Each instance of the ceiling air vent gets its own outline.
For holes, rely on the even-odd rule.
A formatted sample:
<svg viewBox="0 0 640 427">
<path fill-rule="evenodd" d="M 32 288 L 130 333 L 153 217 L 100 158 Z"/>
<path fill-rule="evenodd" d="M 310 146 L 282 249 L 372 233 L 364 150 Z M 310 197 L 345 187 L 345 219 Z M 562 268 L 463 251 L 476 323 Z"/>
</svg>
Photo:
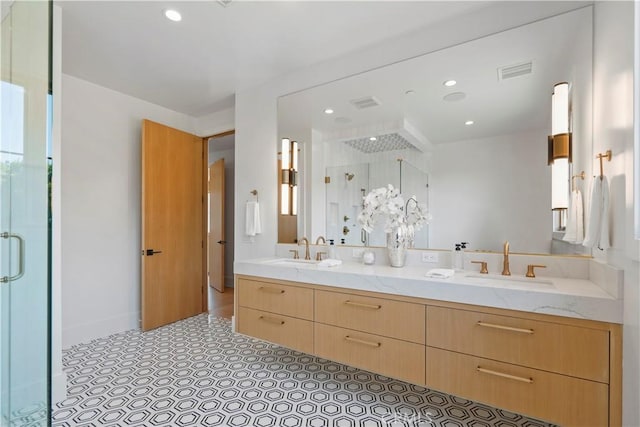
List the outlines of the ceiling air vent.
<svg viewBox="0 0 640 427">
<path fill-rule="evenodd" d="M 377 106 L 381 104 L 379 100 L 372 96 L 368 96 L 366 97 L 352 100 L 348 101 L 358 109 L 364 109 L 373 107 Z"/>
<path fill-rule="evenodd" d="M 524 75 L 530 74 L 532 71 L 532 61 L 517 64 L 498 68 L 498 80 L 504 80 L 517 77 Z"/>
</svg>

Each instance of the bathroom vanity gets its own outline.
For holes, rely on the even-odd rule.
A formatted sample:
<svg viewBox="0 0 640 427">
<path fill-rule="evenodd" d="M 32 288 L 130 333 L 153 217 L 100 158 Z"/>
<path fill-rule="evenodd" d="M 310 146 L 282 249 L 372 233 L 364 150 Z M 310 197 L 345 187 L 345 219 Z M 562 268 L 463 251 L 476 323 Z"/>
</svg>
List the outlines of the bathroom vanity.
<svg viewBox="0 0 640 427">
<path fill-rule="evenodd" d="M 426 279 L 424 267 L 395 268 L 348 263 L 332 268 L 321 268 L 314 264 L 281 259 L 263 259 L 236 262 L 235 331 L 303 352 L 565 426 L 612 426 L 621 424 L 621 301 L 588 279 L 562 278 L 525 282 L 516 277 L 507 280 L 489 275 L 458 273 L 451 279 Z"/>
</svg>

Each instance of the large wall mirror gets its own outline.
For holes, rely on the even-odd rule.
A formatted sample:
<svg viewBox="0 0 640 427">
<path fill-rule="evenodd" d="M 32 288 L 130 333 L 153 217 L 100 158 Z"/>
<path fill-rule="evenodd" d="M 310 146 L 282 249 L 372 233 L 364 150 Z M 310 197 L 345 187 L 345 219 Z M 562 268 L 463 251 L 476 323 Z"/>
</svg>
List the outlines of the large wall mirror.
<svg viewBox="0 0 640 427">
<path fill-rule="evenodd" d="M 551 95 L 556 82 L 569 82 L 573 154 L 568 178 L 584 170 L 587 177 L 592 176 L 592 7 L 585 7 L 573 11 L 340 80 L 281 97 L 278 102 L 278 132 L 280 137 L 298 141 L 300 150 L 297 217 L 293 220 L 298 228 L 289 239 L 279 239 L 280 243 L 289 243 L 304 235 L 311 240 L 322 235 L 338 244 L 384 246 L 384 238 L 381 228 L 367 236 L 356 221 L 363 195 L 372 189 L 389 184 L 400 188 L 405 197 L 413 196 L 427 205 L 432 218 L 429 224 L 416 234 L 415 248 L 451 249 L 456 242 L 470 242 L 470 249 L 498 251 L 507 239 L 514 252 L 585 254 L 583 246 L 562 242 L 562 233 L 555 233 L 551 204 L 551 169 L 547 164 L 547 138 L 551 131 Z M 587 181 L 575 180 L 576 185 L 585 195 Z"/>
</svg>

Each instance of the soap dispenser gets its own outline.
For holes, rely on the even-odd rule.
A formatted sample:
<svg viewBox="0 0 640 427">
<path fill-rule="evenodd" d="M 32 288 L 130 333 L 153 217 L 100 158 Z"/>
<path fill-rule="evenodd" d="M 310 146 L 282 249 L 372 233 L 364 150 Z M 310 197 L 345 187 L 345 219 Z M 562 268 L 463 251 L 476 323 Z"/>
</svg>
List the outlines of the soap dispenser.
<svg viewBox="0 0 640 427">
<path fill-rule="evenodd" d="M 463 246 L 459 243 L 455 243 L 455 248 L 452 252 L 451 260 L 452 264 L 451 263 L 451 268 L 455 270 L 460 270 L 461 268 L 461 246 Z"/>
<path fill-rule="evenodd" d="M 329 241 L 328 258 L 331 259 L 337 259 L 336 250 L 334 243 L 334 239 L 330 239 Z"/>
<path fill-rule="evenodd" d="M 464 269 L 465 251 L 466 248 L 469 243 L 467 242 L 462 242 L 460 243 L 461 247 L 460 260 L 460 264 L 459 268 L 462 269 Z"/>
</svg>

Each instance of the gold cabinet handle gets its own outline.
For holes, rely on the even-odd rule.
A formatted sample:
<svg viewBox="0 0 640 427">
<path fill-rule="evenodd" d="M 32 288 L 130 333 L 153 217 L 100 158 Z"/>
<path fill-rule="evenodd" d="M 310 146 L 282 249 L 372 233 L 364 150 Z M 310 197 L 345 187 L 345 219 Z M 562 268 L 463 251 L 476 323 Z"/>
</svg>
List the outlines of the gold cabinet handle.
<svg viewBox="0 0 640 427">
<path fill-rule="evenodd" d="M 500 325 L 478 321 L 477 326 L 503 330 L 521 333 L 529 334 L 533 334 L 535 330 L 531 329 L 528 329 L 518 328 L 501 325 Z"/>
<path fill-rule="evenodd" d="M 285 290 L 281 289 L 272 288 L 268 287 L 260 287 L 259 290 L 263 291 L 268 293 L 281 294 L 285 293 Z"/>
<path fill-rule="evenodd" d="M 280 325 L 284 325 L 286 321 L 266 316 L 260 316 L 259 319 L 265 321 L 265 322 Z"/>
<path fill-rule="evenodd" d="M 375 310 L 381 309 L 382 306 L 380 305 L 369 304 L 356 302 L 348 300 L 346 300 L 343 304 L 361 308 L 365 308 Z"/>
<path fill-rule="evenodd" d="M 344 338 L 346 341 L 365 345 L 373 347 L 380 347 L 382 343 L 378 342 L 374 342 L 351 337 L 347 335 Z"/>
<path fill-rule="evenodd" d="M 516 376 L 509 374 L 504 373 L 483 368 L 479 366 L 476 367 L 477 371 L 483 373 L 500 377 L 513 380 L 531 384 L 534 382 L 533 378 L 528 378 Z"/>
</svg>

